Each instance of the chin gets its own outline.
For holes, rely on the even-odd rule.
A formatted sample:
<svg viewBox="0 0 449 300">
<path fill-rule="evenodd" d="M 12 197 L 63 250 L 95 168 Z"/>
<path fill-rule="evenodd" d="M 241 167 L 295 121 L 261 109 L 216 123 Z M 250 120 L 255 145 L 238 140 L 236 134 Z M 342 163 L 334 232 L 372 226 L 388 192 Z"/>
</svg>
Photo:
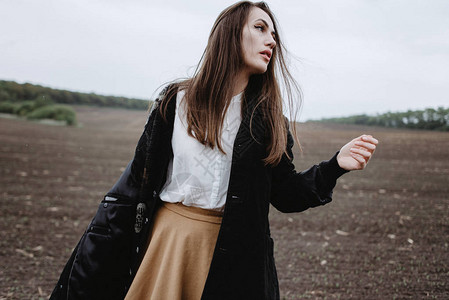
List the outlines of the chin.
<svg viewBox="0 0 449 300">
<path fill-rule="evenodd" d="M 262 74 L 266 72 L 267 71 L 267 67 L 266 65 L 264 66 L 259 66 L 254 68 L 252 74 L 256 75 L 258 74 Z"/>
<path fill-rule="evenodd" d="M 248 63 L 246 66 L 246 69 L 249 74 L 252 75 L 262 74 L 266 72 L 268 68 L 268 64 L 264 62 L 258 61 L 253 61 L 252 63 Z"/>
</svg>

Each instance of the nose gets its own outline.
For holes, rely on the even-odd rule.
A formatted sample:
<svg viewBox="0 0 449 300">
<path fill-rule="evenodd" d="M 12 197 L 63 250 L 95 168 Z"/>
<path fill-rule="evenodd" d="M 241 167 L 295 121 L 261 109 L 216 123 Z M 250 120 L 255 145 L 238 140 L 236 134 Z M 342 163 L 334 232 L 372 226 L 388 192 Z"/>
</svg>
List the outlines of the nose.
<svg viewBox="0 0 449 300">
<path fill-rule="evenodd" d="M 265 44 L 267 46 L 271 48 L 269 49 L 271 49 L 275 48 L 276 44 L 276 42 L 273 36 L 269 35 L 269 36 L 266 41 Z"/>
</svg>

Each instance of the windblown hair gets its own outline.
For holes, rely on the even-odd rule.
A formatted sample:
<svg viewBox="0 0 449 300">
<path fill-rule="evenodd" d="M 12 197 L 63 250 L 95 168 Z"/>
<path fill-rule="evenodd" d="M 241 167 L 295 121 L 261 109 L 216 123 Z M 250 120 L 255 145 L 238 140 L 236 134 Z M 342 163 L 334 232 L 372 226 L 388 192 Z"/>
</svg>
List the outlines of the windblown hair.
<svg viewBox="0 0 449 300">
<path fill-rule="evenodd" d="M 224 118 L 224 113 L 227 109 L 233 95 L 233 84 L 239 71 L 244 67 L 244 61 L 242 47 L 242 32 L 252 8 L 257 6 L 268 14 L 274 25 L 276 44 L 265 73 L 252 75 L 249 80 L 245 93 L 251 89 L 254 99 L 242 99 L 242 113 L 247 100 L 257 101 L 253 112 L 257 109 L 261 111 L 267 126 L 269 137 L 267 148 L 268 155 L 264 160 L 265 164 L 277 165 L 286 151 L 288 125 L 283 114 L 283 102 L 280 85 L 277 78 L 281 77 L 290 110 L 290 119 L 294 122 L 294 94 L 298 95 L 296 108 L 301 105 L 302 99 L 301 90 L 288 69 L 284 54 L 286 51 L 281 41 L 274 16 L 266 3 L 260 2 L 241 1 L 230 6 L 220 13 L 213 26 L 209 37 L 207 46 L 192 78 L 173 84 L 166 95 L 170 95 L 179 88 L 185 90 L 186 112 L 188 134 L 203 144 L 212 148 L 217 147 L 224 153 L 220 140 Z M 163 101 L 161 107 L 161 113 L 165 116 L 168 101 Z M 296 127 L 292 126 L 293 135 L 297 142 L 296 133 Z"/>
</svg>

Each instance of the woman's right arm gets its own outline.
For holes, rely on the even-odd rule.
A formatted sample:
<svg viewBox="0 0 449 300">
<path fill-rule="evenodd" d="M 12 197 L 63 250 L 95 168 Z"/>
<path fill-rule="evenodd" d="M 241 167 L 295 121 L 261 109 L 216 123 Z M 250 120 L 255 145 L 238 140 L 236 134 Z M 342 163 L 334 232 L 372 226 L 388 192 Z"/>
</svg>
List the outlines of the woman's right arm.
<svg viewBox="0 0 449 300">
<path fill-rule="evenodd" d="M 298 212 L 303 211 L 309 208 L 326 204 L 332 201 L 332 192 L 338 178 L 348 171 L 341 168 L 337 161 L 338 152 L 329 160 L 313 166 L 306 170 L 301 172 L 297 172 L 293 163 L 293 155 L 292 148 L 294 143 L 290 131 L 287 134 L 287 146 L 286 153 L 289 155 L 284 154 L 279 164 L 272 169 L 272 183 L 271 204 L 280 211 L 285 212 Z"/>
</svg>

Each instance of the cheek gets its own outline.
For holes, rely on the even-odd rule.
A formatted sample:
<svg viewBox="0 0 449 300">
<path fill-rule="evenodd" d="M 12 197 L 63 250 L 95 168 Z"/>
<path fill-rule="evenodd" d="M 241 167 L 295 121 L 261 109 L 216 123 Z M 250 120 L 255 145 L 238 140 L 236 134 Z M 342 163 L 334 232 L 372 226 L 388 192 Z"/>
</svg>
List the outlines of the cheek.
<svg viewBox="0 0 449 300">
<path fill-rule="evenodd" d="M 244 32 L 244 33 L 242 36 L 242 47 L 243 53 L 245 57 L 249 57 L 252 53 L 254 50 L 254 38 L 251 34 L 250 32 Z"/>
<path fill-rule="evenodd" d="M 249 53 L 255 52 L 254 51 L 254 44 L 255 46 L 254 40 L 254 36 L 250 35 L 247 40 L 247 49 Z"/>
</svg>

